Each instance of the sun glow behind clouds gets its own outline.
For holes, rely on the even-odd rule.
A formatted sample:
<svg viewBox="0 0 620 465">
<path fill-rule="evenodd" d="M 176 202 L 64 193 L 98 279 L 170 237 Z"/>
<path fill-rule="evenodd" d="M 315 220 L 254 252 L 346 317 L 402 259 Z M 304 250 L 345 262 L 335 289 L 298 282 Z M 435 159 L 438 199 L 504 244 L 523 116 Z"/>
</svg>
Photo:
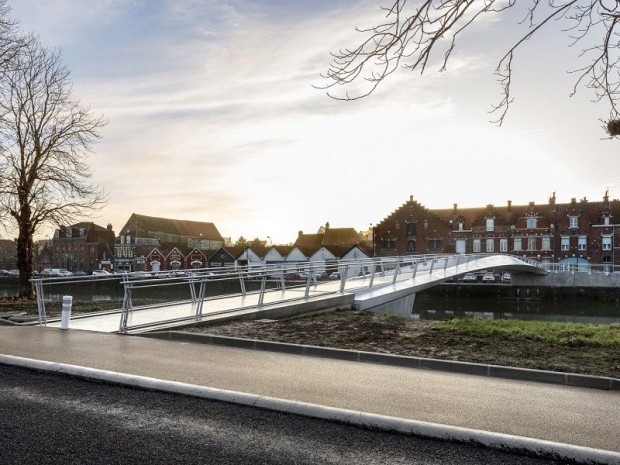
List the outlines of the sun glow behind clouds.
<svg viewBox="0 0 620 465">
<path fill-rule="evenodd" d="M 356 43 L 359 35 L 352 27 L 373 24 L 381 14 L 374 1 L 322 2 L 313 7 L 276 2 L 175 0 L 82 2 L 77 0 L 13 0 L 14 13 L 26 29 L 39 32 L 47 46 L 61 46 L 75 81 L 76 96 L 110 120 L 92 160 L 96 181 L 110 190 L 110 204 L 100 215 L 100 223 L 112 222 L 117 231 L 132 213 L 214 222 L 224 236 L 271 237 L 275 243 L 294 241 L 298 230 L 312 232 L 325 222 L 362 229 L 381 220 L 411 195 L 431 208 L 493 204 L 544 202 L 555 189 L 561 197 L 601 197 L 601 186 L 618 184 L 614 147 L 600 141 L 593 106 L 582 111 L 582 102 L 569 101 L 559 85 L 528 77 L 527 59 L 520 60 L 518 99 L 503 128 L 493 127 L 486 112 L 499 94 L 492 72 L 499 53 L 488 40 L 507 27 L 495 19 L 486 23 L 462 46 L 457 49 L 446 73 L 429 72 L 422 76 L 406 71 L 395 73 L 374 95 L 360 102 L 336 102 L 314 87 L 329 62 L 329 51 Z M 593 158 L 607 165 L 597 176 L 584 177 Z M 545 57 L 552 67 L 565 60 L 563 47 L 556 57 Z M 571 130 L 553 117 L 570 114 Z M 547 100 L 566 107 L 549 108 Z"/>
</svg>

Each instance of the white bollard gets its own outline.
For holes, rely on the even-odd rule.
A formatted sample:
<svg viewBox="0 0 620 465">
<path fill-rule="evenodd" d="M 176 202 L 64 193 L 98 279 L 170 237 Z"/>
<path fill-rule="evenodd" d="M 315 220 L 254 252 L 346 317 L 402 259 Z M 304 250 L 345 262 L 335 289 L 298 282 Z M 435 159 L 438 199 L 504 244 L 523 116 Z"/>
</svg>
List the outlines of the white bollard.
<svg viewBox="0 0 620 465">
<path fill-rule="evenodd" d="M 69 329 L 69 325 L 71 316 L 72 300 L 72 296 L 63 296 L 60 329 Z"/>
</svg>

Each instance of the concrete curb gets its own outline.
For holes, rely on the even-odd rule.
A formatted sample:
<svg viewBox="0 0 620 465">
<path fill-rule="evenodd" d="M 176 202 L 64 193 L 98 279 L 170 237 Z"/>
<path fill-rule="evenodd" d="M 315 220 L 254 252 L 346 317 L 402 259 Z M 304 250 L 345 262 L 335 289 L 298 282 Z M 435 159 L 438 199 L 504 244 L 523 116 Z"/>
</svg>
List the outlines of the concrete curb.
<svg viewBox="0 0 620 465">
<path fill-rule="evenodd" d="M 219 345 L 248 349 L 279 352 L 292 354 L 389 365 L 410 368 L 427 369 L 457 373 L 517 380 L 537 382 L 607 390 L 620 390 L 620 379 L 531 369 L 500 366 L 496 365 L 413 357 L 331 348 L 220 336 L 205 334 L 174 331 L 162 331 L 138 334 L 143 337 L 186 342 Z"/>
<path fill-rule="evenodd" d="M 570 460 L 585 464 L 593 464 L 616 465 L 620 464 L 620 453 L 529 438 L 399 418 L 361 412 L 275 398 L 151 378 L 66 364 L 50 362 L 0 354 L 0 364 L 14 366 L 94 380 L 143 389 L 173 393 L 250 406 L 274 411 L 283 412 L 389 432 L 395 432 L 436 439 L 477 444 L 495 449 L 520 453 L 526 452 L 531 455 L 562 460 Z"/>
</svg>

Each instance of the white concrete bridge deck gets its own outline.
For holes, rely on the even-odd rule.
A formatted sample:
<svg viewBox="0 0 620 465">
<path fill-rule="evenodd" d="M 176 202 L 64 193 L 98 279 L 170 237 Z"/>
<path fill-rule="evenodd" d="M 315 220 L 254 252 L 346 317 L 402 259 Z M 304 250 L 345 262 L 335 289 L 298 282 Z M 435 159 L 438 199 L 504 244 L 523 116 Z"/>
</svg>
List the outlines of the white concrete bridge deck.
<svg viewBox="0 0 620 465">
<path fill-rule="evenodd" d="M 358 260 L 336 265 L 341 275 L 341 279 L 326 281 L 316 281 L 311 278 L 317 264 L 307 264 L 305 268 L 309 274 L 308 281 L 293 287 L 282 282 L 285 288 L 258 291 L 218 297 L 202 298 L 198 295 L 186 300 L 132 308 L 129 304 L 115 311 L 97 314 L 84 314 L 74 317 L 70 323 L 70 328 L 103 332 L 136 332 L 233 317 L 271 318 L 275 315 L 297 314 L 333 308 L 351 306 L 364 310 L 384 311 L 405 315 L 411 313 L 415 293 L 462 274 L 490 269 L 546 274 L 545 270 L 536 265 L 508 255 L 475 256 L 455 255 L 444 255 L 429 257 L 391 257 L 387 259 Z M 136 281 L 125 281 L 125 289 L 142 289 L 146 293 L 149 287 L 157 287 L 162 281 L 153 278 Z M 250 269 L 255 279 L 274 275 L 280 268 L 274 265 Z M 206 285 L 215 278 L 208 275 L 191 278 L 182 278 L 177 281 L 200 283 L 203 279 Z M 247 269 L 233 274 L 224 279 L 239 280 L 241 275 L 249 273 Z M 60 321 L 49 321 L 47 327 L 61 327 Z"/>
</svg>

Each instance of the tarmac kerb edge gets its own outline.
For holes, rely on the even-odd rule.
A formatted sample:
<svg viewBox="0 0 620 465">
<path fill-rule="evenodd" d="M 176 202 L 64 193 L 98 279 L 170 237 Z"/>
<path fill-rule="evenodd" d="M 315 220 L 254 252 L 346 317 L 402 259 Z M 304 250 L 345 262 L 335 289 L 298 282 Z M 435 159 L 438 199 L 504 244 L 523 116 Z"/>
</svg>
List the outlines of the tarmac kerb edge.
<svg viewBox="0 0 620 465">
<path fill-rule="evenodd" d="M 474 442 L 495 449 L 520 452 L 527 451 L 535 455 L 552 458 L 573 460 L 582 463 L 592 463 L 608 465 L 620 465 L 620 453 L 517 436 L 393 417 L 257 395 L 152 378 L 73 365 L 0 354 L 0 364 L 26 368 L 138 388 L 192 396 L 271 410 L 354 425 L 383 431 L 396 432 L 437 439 L 469 443 Z"/>
</svg>

